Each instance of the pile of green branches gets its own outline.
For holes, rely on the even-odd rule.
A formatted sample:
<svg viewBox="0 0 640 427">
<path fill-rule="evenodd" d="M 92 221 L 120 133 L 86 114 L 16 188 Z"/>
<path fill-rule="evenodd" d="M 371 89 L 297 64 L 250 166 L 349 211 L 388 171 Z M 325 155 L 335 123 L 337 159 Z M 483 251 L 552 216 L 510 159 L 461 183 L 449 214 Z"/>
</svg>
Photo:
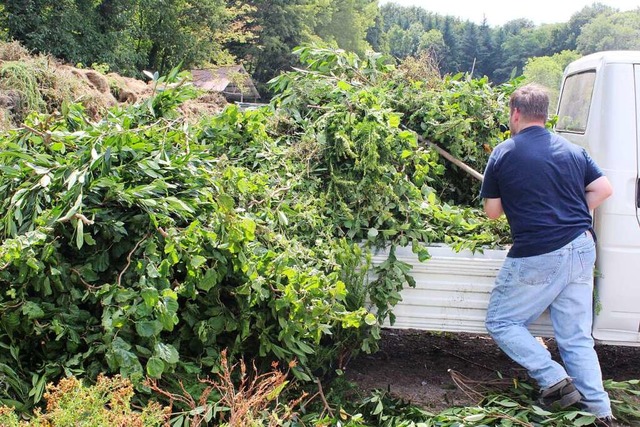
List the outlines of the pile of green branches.
<svg viewBox="0 0 640 427">
<path fill-rule="evenodd" d="M 234 105 L 194 126 L 181 118 L 176 107 L 198 94 L 177 70 L 156 81 L 156 95 L 138 105 L 114 108 L 99 122 L 90 121 L 80 104 L 66 104 L 58 116 L 32 113 L 21 127 L 5 134 L 0 141 L 0 334 L 0 369 L 8 386 L 0 392 L 0 402 L 25 410 L 40 402 L 47 383 L 71 375 L 95 379 L 100 373 L 119 374 L 131 379 L 141 393 L 150 392 L 141 381 L 146 377 L 159 380 L 167 390 L 202 393 L 198 378 L 218 373 L 221 354 L 226 349 L 232 361 L 242 357 L 254 360 L 259 370 L 266 370 L 275 359 L 291 365 L 294 378 L 303 383 L 339 370 L 355 351 L 375 351 L 380 325 L 399 298 L 398 291 L 413 283 L 409 266 L 393 258 L 393 247 L 411 245 L 423 260 L 429 257 L 427 243 L 444 241 L 460 249 L 493 246 L 505 241 L 506 224 L 486 222 L 476 206 L 455 206 L 440 201 L 444 168 L 434 151 L 418 144 L 415 134 L 400 125 L 409 118 L 395 109 L 401 87 L 392 80 L 393 69 L 383 57 L 360 58 L 334 49 L 304 48 L 298 52 L 309 68 L 280 76 L 272 85 L 279 94 L 271 105 L 260 110 L 240 112 Z M 371 249 L 390 245 L 391 257 L 372 282 L 368 275 Z M 481 87 L 482 99 L 489 98 L 485 82 L 459 81 L 468 92 Z M 365 301 L 371 301 L 377 308 L 370 312 Z M 446 84 L 434 90 L 452 91 Z"/>
</svg>

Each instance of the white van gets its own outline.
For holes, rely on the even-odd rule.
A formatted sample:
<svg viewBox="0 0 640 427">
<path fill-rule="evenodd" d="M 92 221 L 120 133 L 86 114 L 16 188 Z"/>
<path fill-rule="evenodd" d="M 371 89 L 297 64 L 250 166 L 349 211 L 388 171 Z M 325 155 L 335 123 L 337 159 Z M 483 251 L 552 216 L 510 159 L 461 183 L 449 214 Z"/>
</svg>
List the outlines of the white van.
<svg viewBox="0 0 640 427">
<path fill-rule="evenodd" d="M 607 176 L 614 188 L 614 194 L 594 212 L 594 226 L 598 239 L 597 248 L 596 281 L 598 305 L 594 322 L 593 337 L 600 342 L 624 345 L 640 346 L 640 136 L 638 126 L 640 119 L 640 51 L 609 51 L 588 55 L 570 64 L 565 70 L 558 109 L 557 132 L 571 141 L 585 147 Z"/>
<path fill-rule="evenodd" d="M 594 227 L 597 235 L 596 308 L 593 335 L 598 343 L 632 346 L 640 346 L 640 136 L 638 125 L 640 118 L 640 51 L 612 51 L 589 55 L 570 64 L 565 71 L 559 101 L 556 131 L 574 143 L 584 146 L 608 177 L 614 188 L 614 194 L 594 212 Z M 401 294 L 403 299 L 392 311 L 396 317 L 393 327 L 439 331 L 486 333 L 484 321 L 490 293 L 496 275 L 506 255 L 507 250 L 491 250 L 473 254 L 467 251 L 457 253 L 445 246 L 428 248 L 433 258 L 421 264 L 408 247 L 397 250 L 397 258 L 414 266 L 412 275 L 416 281 L 416 287 L 404 289 Z M 529 329 L 537 336 L 554 336 L 549 317 L 546 312 Z M 382 262 L 387 258 L 385 253 L 374 256 L 374 264 Z"/>
</svg>

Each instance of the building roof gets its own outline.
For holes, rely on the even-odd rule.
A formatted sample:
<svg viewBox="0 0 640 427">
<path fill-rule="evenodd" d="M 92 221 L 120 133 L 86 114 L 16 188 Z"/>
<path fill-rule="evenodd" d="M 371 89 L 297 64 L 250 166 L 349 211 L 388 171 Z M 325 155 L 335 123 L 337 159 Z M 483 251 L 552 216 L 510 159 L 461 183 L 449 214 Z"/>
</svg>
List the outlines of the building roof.
<svg viewBox="0 0 640 427">
<path fill-rule="evenodd" d="M 261 98 L 251 78 L 242 65 L 238 65 L 224 66 L 213 69 L 197 69 L 191 70 L 194 85 L 202 89 L 209 91 L 214 91 L 232 94 L 239 94 L 251 98 Z M 234 74 L 240 74 L 246 76 L 245 82 L 242 88 L 237 88 L 233 80 Z M 232 83 L 235 90 L 228 92 L 227 90 Z"/>
</svg>

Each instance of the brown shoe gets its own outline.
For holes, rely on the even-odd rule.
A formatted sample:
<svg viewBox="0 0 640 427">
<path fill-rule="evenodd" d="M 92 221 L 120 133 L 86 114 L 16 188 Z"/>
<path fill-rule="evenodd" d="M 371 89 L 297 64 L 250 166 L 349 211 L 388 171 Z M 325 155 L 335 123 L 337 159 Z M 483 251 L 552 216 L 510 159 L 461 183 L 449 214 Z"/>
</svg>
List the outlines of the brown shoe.
<svg viewBox="0 0 640 427">
<path fill-rule="evenodd" d="M 577 403 L 581 400 L 582 396 L 573 384 L 571 378 L 565 378 L 552 386 L 542 390 L 537 404 L 542 408 L 551 411 L 564 409 Z"/>
</svg>

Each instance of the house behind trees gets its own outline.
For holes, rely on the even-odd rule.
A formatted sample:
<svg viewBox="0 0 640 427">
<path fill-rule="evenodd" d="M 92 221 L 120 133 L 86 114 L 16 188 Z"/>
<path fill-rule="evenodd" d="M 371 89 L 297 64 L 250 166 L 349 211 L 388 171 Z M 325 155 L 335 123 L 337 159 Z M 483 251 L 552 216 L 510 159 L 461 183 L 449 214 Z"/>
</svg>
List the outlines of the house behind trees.
<svg viewBox="0 0 640 427">
<path fill-rule="evenodd" d="M 197 69 L 191 70 L 194 85 L 207 91 L 213 91 L 222 93 L 228 102 L 255 102 L 260 99 L 260 95 L 250 76 L 242 65 L 232 65 L 230 66 L 224 66 L 213 69 Z"/>
</svg>

